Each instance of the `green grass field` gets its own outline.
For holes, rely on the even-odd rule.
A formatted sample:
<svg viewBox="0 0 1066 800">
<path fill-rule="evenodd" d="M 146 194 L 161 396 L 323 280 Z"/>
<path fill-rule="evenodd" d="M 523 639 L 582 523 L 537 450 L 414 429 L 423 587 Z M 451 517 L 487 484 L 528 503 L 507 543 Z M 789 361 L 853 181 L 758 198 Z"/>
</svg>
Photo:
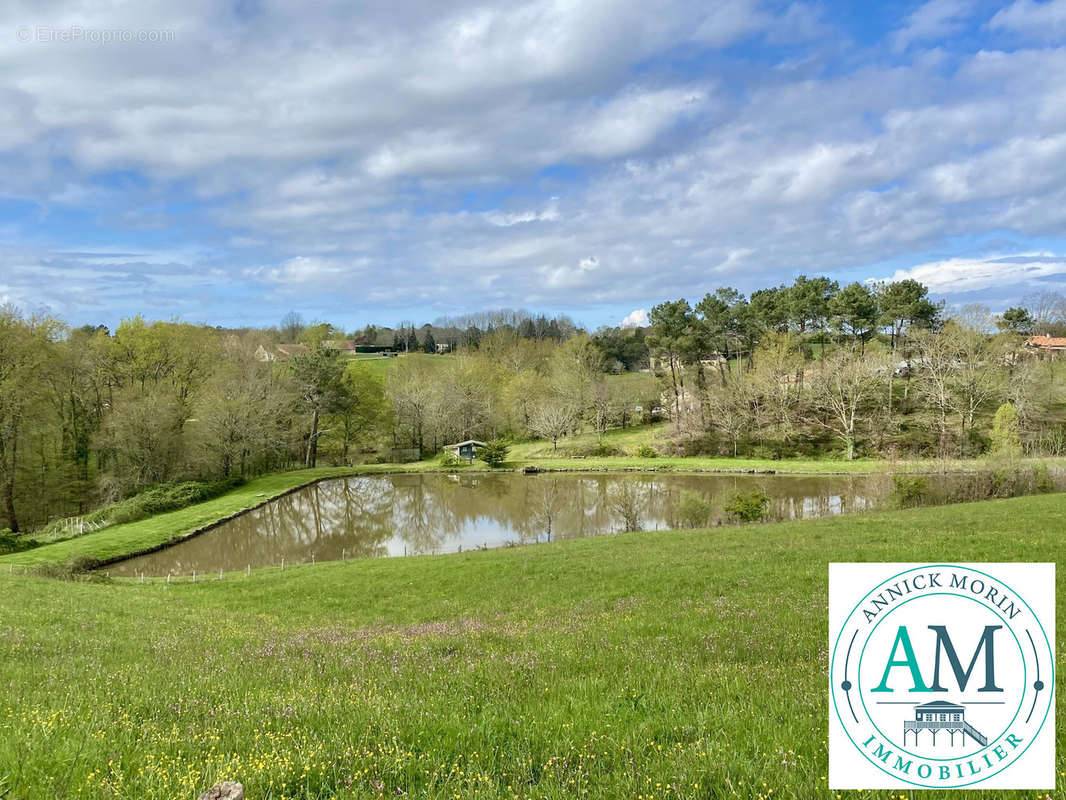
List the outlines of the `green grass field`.
<svg viewBox="0 0 1066 800">
<path fill-rule="evenodd" d="M 458 555 L 324 564 L 232 575 L 205 583 L 65 582 L 0 573 L 0 794 L 15 798 L 191 798 L 221 778 L 243 781 L 251 799 L 427 796 L 435 798 L 827 798 L 826 565 L 831 561 L 866 560 L 937 561 L 1058 560 L 1066 496 L 1050 495 L 967 505 L 708 531 L 638 533 Z M 1066 770 L 1066 731 L 1059 725 L 1060 772 Z M 971 793 L 970 797 L 1036 797 L 1037 793 Z M 887 798 L 891 793 L 866 792 L 847 796 Z"/>
</svg>

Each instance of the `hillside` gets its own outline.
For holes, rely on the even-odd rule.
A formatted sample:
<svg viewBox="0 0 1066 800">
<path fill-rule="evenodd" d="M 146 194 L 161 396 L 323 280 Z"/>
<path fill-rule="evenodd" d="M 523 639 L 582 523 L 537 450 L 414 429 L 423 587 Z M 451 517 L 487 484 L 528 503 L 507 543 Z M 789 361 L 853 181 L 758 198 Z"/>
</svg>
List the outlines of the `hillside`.
<svg viewBox="0 0 1066 800">
<path fill-rule="evenodd" d="M 195 798 L 202 789 L 223 777 L 244 781 L 250 798 L 459 797 L 721 797 L 806 798 L 825 795 L 826 759 L 825 643 L 827 562 L 855 560 L 1056 561 L 1066 497 L 1052 495 L 921 510 L 709 531 L 639 533 L 461 555 L 324 564 L 230 575 L 204 583 L 72 583 L 0 573 L 0 730 L 0 790 L 19 798 L 86 797 Z"/>
</svg>

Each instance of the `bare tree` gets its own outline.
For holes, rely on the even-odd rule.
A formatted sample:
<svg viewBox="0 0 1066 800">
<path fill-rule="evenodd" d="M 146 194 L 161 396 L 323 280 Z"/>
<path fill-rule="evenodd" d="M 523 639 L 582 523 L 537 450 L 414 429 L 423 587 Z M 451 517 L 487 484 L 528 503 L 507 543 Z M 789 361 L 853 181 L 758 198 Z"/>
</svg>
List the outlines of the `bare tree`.
<svg viewBox="0 0 1066 800">
<path fill-rule="evenodd" d="M 738 442 L 751 429 L 753 421 L 751 395 L 748 384 L 744 379 L 737 377 L 720 388 L 708 394 L 707 401 L 712 426 L 728 437 L 732 444 L 734 458 L 738 453 Z"/>
<path fill-rule="evenodd" d="M 282 339 L 286 342 L 296 342 L 306 326 L 302 317 L 298 312 L 290 311 L 281 320 L 280 331 Z"/>
<path fill-rule="evenodd" d="M 579 418 L 578 411 L 570 401 L 564 398 L 553 396 L 543 400 L 533 408 L 530 418 L 530 427 L 533 432 L 540 436 L 551 440 L 553 444 L 553 451 L 557 451 L 557 444 L 559 439 L 574 428 Z"/>
<path fill-rule="evenodd" d="M 941 458 L 946 454 L 948 415 L 953 410 L 952 375 L 958 364 L 958 352 L 957 343 L 950 333 L 955 323 L 946 326 L 946 334 L 925 330 L 917 332 L 911 337 L 915 356 L 910 363 L 915 373 L 915 382 L 918 395 L 935 412 L 939 431 L 938 448 Z"/>
<path fill-rule="evenodd" d="M 997 340 L 988 334 L 982 319 L 978 325 L 949 325 L 941 335 L 956 338 L 956 365 L 951 374 L 950 384 L 952 389 L 953 405 L 960 419 L 962 430 L 973 430 L 978 413 L 1002 393 L 1004 386 L 1004 371 L 1002 367 L 1005 353 Z"/>
<path fill-rule="evenodd" d="M 427 430 L 431 424 L 436 394 L 434 386 L 434 375 L 429 372 L 422 360 L 403 359 L 387 374 L 386 391 L 395 415 L 396 427 L 394 436 L 403 431 L 407 440 L 418 448 L 420 457 L 425 455 L 425 445 Z"/>
<path fill-rule="evenodd" d="M 561 504 L 561 496 L 558 478 L 553 477 L 549 479 L 538 480 L 535 485 L 535 493 L 531 505 L 532 515 L 538 526 L 544 530 L 548 542 L 552 541 L 554 522 Z M 539 540 L 539 529 L 535 537 Z"/>
<path fill-rule="evenodd" d="M 811 381 L 811 395 L 814 407 L 809 421 L 830 431 L 844 444 L 848 460 L 854 459 L 857 424 L 864 409 L 864 403 L 875 394 L 888 366 L 884 360 L 864 355 L 857 349 L 841 348 L 827 358 L 821 370 L 815 373 Z"/>
<path fill-rule="evenodd" d="M 806 366 L 797 337 L 788 333 L 767 332 L 758 346 L 755 356 L 755 366 L 744 378 L 749 387 L 742 393 L 755 416 L 752 422 L 761 429 L 774 428 L 787 438 L 791 435 L 796 424 L 802 401 Z"/>
<path fill-rule="evenodd" d="M 1034 332 L 1040 334 L 1046 334 L 1053 329 L 1066 323 L 1066 297 L 1062 293 L 1051 291 L 1044 291 L 1027 296 L 1024 300 L 1024 306 L 1029 310 L 1034 322 Z"/>
</svg>

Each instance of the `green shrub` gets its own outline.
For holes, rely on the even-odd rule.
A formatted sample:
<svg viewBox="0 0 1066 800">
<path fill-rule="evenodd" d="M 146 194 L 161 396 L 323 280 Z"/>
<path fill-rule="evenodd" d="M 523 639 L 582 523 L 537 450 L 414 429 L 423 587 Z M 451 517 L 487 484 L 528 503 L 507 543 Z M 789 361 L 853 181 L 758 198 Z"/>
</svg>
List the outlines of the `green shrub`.
<svg viewBox="0 0 1066 800">
<path fill-rule="evenodd" d="M 724 505 L 724 509 L 734 521 L 745 522 L 756 522 L 764 520 L 768 517 L 770 498 L 762 491 L 735 493 L 729 502 Z"/>
<path fill-rule="evenodd" d="M 958 444 L 960 457 L 971 458 L 979 456 L 987 451 L 991 445 L 991 441 L 986 435 L 976 428 L 970 429 L 966 434 L 959 434 Z"/>
<path fill-rule="evenodd" d="M 235 476 L 225 480 L 214 482 L 201 482 L 193 481 L 166 485 L 150 488 L 127 500 L 110 507 L 111 511 L 107 519 L 109 525 L 136 521 L 157 514 L 179 509 L 215 498 L 245 483 L 243 478 Z"/>
<path fill-rule="evenodd" d="M 495 440 L 487 443 L 479 449 L 477 457 L 488 465 L 493 468 L 497 468 L 503 465 L 509 453 L 509 449 L 505 442 L 499 440 Z"/>
<path fill-rule="evenodd" d="M 681 492 L 676 511 L 677 522 L 681 528 L 697 528 L 704 527 L 708 524 L 712 508 L 711 503 L 696 492 L 685 490 Z"/>
<path fill-rule="evenodd" d="M 108 505 L 81 517 L 82 528 L 86 532 L 98 530 L 107 526 L 138 521 L 160 513 L 176 510 L 217 497 L 245 483 L 245 478 L 234 476 L 224 480 L 213 482 L 192 481 L 151 487 L 131 497 Z M 42 538 L 53 541 L 70 537 L 67 528 L 68 520 L 58 520 L 44 529 Z"/>
<path fill-rule="evenodd" d="M 994 416 L 990 438 L 991 442 L 990 452 L 995 457 L 1007 459 L 1013 461 L 1022 455 L 1019 415 L 1014 405 L 1008 402 L 1001 405 L 997 410 Z"/>
<path fill-rule="evenodd" d="M 638 457 L 647 459 L 650 458 L 655 458 L 659 456 L 658 451 L 648 444 L 641 444 L 637 449 L 636 454 Z"/>
<path fill-rule="evenodd" d="M 446 468 L 453 468 L 465 466 L 468 463 L 449 450 L 441 451 L 441 453 L 438 458 L 439 465 Z"/>
<path fill-rule="evenodd" d="M 930 496 L 930 488 L 927 477 L 901 474 L 892 475 L 893 485 L 892 500 L 895 505 L 901 508 L 910 508 L 922 506 L 928 503 Z"/>
<path fill-rule="evenodd" d="M 0 531 L 0 555 L 28 550 L 38 546 L 38 542 L 32 539 L 27 539 L 14 534 L 8 529 L 4 529 Z"/>
<path fill-rule="evenodd" d="M 1057 488 L 1055 481 L 1051 474 L 1047 464 L 1040 463 L 1033 466 L 1032 469 L 1033 489 L 1035 493 L 1045 494 L 1055 492 Z"/>
</svg>

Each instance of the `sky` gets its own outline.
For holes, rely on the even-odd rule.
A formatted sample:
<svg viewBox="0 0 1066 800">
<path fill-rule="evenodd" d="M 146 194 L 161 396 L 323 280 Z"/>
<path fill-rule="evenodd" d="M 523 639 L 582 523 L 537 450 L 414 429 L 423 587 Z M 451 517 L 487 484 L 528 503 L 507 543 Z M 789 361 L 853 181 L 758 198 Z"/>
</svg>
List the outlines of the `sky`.
<svg viewBox="0 0 1066 800">
<path fill-rule="evenodd" d="M 132 315 L 234 326 L 277 324 L 288 310 L 350 329 L 503 307 L 569 315 L 586 326 L 640 321 L 655 303 L 733 286 L 745 292 L 819 273 L 844 281 L 916 277 L 949 304 L 981 302 L 998 311 L 1038 291 L 1066 289 L 1066 0 L 883 2 L 872 3 L 750 0 L 422 1 L 141 0 L 6 0 L 0 7 L 0 302 L 59 316 L 73 324 L 113 324 Z"/>
</svg>

